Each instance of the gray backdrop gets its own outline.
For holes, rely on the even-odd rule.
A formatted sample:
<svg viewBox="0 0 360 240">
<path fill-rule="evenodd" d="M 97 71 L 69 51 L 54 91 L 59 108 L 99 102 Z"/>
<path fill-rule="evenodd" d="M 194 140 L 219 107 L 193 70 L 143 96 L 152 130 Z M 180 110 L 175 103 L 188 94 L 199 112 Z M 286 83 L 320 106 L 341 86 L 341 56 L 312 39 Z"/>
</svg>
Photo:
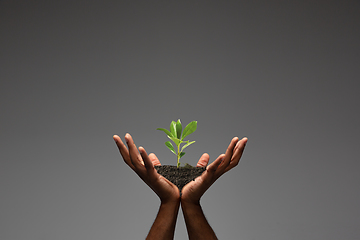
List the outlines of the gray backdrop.
<svg viewBox="0 0 360 240">
<path fill-rule="evenodd" d="M 155 128 L 169 126 L 170 121 L 180 118 L 184 124 L 197 119 L 199 129 L 188 138 L 198 142 L 187 149 L 183 161 L 194 165 L 203 152 L 208 152 L 212 161 L 225 150 L 232 137 L 248 136 L 249 142 L 240 164 L 217 181 L 202 198 L 202 205 L 207 218 L 220 239 L 289 240 L 360 239 L 359 147 L 360 7 L 359 1 L 125 1 L 19 1 L 1 0 L 0 5 L 0 157 L 1 161 L 0 174 L 0 240 L 53 240 L 144 239 L 160 206 L 158 198 L 123 162 L 112 138 L 113 134 L 131 133 L 136 143 L 157 154 L 163 164 L 176 164 L 175 156 L 165 147 L 166 135 Z M 174 239 L 187 239 L 184 221 L 180 210 Z"/>
</svg>

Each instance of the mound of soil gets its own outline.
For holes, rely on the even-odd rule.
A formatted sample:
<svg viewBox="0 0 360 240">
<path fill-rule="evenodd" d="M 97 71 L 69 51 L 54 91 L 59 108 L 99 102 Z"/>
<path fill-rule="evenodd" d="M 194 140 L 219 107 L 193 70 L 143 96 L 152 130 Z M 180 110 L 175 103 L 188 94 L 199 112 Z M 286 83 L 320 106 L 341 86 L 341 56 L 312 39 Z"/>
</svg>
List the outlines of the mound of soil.
<svg viewBox="0 0 360 240">
<path fill-rule="evenodd" d="M 179 167 L 170 165 L 154 166 L 158 173 L 160 174 L 177 186 L 179 190 L 181 196 L 181 191 L 184 186 L 191 181 L 192 181 L 197 177 L 201 175 L 206 169 L 206 167 L 194 167 L 188 164 L 187 164 L 183 167 Z"/>
</svg>

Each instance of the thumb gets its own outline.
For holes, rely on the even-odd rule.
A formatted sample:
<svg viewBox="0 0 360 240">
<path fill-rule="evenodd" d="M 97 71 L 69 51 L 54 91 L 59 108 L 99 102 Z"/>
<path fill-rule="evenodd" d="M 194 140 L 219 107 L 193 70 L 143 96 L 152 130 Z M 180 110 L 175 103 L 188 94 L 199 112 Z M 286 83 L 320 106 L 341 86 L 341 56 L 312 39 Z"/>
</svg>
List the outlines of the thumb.
<svg viewBox="0 0 360 240">
<path fill-rule="evenodd" d="M 208 154 L 206 153 L 204 153 L 200 158 L 196 166 L 197 167 L 206 167 L 209 161 L 209 157 L 210 158 Z"/>
</svg>

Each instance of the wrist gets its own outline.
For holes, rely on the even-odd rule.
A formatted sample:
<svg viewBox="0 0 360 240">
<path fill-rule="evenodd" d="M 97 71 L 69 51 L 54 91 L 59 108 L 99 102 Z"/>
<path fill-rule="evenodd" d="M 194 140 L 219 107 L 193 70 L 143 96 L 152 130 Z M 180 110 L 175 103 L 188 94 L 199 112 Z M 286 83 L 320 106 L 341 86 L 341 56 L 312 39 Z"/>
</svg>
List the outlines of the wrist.
<svg viewBox="0 0 360 240">
<path fill-rule="evenodd" d="M 180 198 L 168 198 L 166 199 L 160 199 L 161 205 L 166 206 L 174 206 L 178 205 L 179 207 L 180 203 Z"/>
<path fill-rule="evenodd" d="M 192 199 L 182 198 L 180 199 L 181 205 L 197 206 L 200 206 L 200 199 Z"/>
<path fill-rule="evenodd" d="M 193 202 L 181 200 L 181 207 L 184 213 L 185 212 L 197 212 L 202 209 L 199 201 L 197 202 Z"/>
</svg>

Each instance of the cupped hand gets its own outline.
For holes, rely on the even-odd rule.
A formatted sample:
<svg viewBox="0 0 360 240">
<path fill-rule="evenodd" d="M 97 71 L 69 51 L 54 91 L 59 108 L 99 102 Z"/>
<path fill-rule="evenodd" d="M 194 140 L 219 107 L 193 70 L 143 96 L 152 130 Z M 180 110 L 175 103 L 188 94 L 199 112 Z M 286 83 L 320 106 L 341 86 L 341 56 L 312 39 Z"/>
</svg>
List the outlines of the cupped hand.
<svg viewBox="0 0 360 240">
<path fill-rule="evenodd" d="M 126 134 L 125 138 L 128 148 L 124 144 L 119 136 L 115 135 L 113 137 L 121 154 L 124 161 L 158 196 L 163 203 L 168 202 L 175 201 L 179 201 L 180 197 L 179 191 L 177 187 L 172 183 L 168 180 L 156 172 L 154 166 L 161 164 L 156 155 L 152 153 L 148 155 L 143 147 L 137 148 L 130 134 Z"/>
<path fill-rule="evenodd" d="M 184 203 L 188 203 L 199 204 L 200 200 L 202 196 L 211 185 L 222 175 L 231 169 L 238 165 L 239 162 L 247 142 L 247 137 L 240 140 L 235 136 L 231 141 L 225 153 L 220 155 L 214 162 L 207 166 L 209 159 L 209 155 L 205 153 L 202 155 L 197 164 L 197 167 L 207 167 L 203 174 L 183 187 L 182 191 L 181 202 Z"/>
</svg>

